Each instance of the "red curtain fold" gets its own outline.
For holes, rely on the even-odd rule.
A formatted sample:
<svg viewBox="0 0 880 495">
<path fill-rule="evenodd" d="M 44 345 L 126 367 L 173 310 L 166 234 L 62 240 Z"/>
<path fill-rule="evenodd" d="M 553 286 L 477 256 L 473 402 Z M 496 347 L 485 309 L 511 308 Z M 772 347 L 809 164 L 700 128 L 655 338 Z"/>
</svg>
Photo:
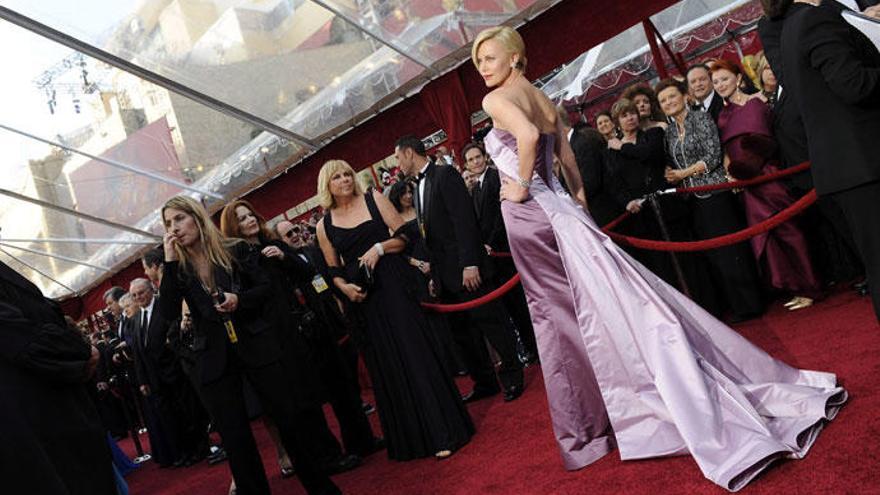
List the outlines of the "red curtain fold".
<svg viewBox="0 0 880 495">
<path fill-rule="evenodd" d="M 465 144 L 470 141 L 472 133 L 470 116 L 471 112 L 459 74 L 460 70 L 455 70 L 429 83 L 420 91 L 419 96 L 422 106 L 437 126 L 445 131 L 448 139 L 447 145 L 456 157 Z"/>
</svg>

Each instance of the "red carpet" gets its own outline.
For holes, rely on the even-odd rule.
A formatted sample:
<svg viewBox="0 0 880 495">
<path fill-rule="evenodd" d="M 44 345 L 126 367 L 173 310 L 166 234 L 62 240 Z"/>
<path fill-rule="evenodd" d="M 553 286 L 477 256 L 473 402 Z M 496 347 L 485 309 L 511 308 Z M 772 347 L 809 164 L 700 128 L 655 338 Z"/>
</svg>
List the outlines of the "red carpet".
<svg viewBox="0 0 880 495">
<path fill-rule="evenodd" d="M 527 370 L 528 388 L 520 399 L 507 405 L 499 397 L 476 403 L 469 408 L 479 431 L 469 444 L 445 462 L 428 459 L 403 463 L 390 461 L 381 452 L 368 459 L 364 466 L 333 478 L 345 493 L 351 495 L 420 494 L 649 494 L 698 493 L 721 494 L 726 492 L 704 478 L 689 456 L 623 462 L 613 453 L 594 464 L 574 473 L 563 470 L 552 434 L 540 370 L 534 367 Z M 796 367 L 835 372 L 850 394 L 850 400 L 833 423 L 829 424 L 805 459 L 798 461 L 782 461 L 742 490 L 751 494 L 815 494 L 880 493 L 880 331 L 867 299 L 848 293 L 836 294 L 811 308 L 790 314 L 777 305 L 762 319 L 736 326 L 741 333 L 768 352 Z M 230 478 L 226 462 L 213 467 L 206 464 L 183 469 L 159 469 L 150 461 L 128 477 L 132 495 L 225 495 Z M 282 480 L 271 443 L 259 423 L 253 424 L 275 494 L 304 494 L 295 479 Z M 131 441 L 122 445 L 131 454 Z"/>
</svg>

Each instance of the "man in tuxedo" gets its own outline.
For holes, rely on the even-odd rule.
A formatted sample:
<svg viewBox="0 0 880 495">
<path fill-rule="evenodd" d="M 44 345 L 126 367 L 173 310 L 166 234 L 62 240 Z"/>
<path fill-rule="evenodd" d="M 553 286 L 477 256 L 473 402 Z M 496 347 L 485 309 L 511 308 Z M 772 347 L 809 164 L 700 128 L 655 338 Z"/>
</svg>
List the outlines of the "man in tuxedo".
<svg viewBox="0 0 880 495">
<path fill-rule="evenodd" d="M 0 477 L 3 481 L 3 493 L 24 493 L 31 495 L 79 494 L 116 495 L 110 449 L 99 417 L 89 397 L 86 385 L 94 372 L 99 359 L 98 350 L 88 344 L 77 331 L 67 326 L 61 308 L 54 302 L 45 298 L 37 287 L 4 263 L 0 262 L 0 384 L 3 396 L 0 405 Z"/>
<path fill-rule="evenodd" d="M 845 21 L 841 14 L 844 7 L 837 2 L 826 0 L 817 5 L 789 0 L 766 0 L 763 4 L 769 18 L 784 18 L 780 41 L 783 81 L 800 111 L 806 133 L 813 182 L 819 196 L 831 196 L 844 212 L 865 266 L 876 317 L 880 320 L 880 223 L 876 219 L 876 212 L 880 210 L 880 162 L 877 158 L 876 140 L 880 132 L 880 51 L 865 35 Z"/>
<path fill-rule="evenodd" d="M 178 467 L 186 464 L 186 459 L 181 455 L 179 443 L 179 414 L 176 405 L 177 389 L 181 384 L 182 373 L 176 358 L 164 341 L 154 342 L 167 334 L 168 322 L 162 313 L 151 282 L 144 278 L 136 278 L 130 284 L 129 294 L 140 308 L 133 320 L 135 377 L 139 392 L 144 397 L 145 411 L 154 459 L 161 467 L 172 465 Z"/>
<path fill-rule="evenodd" d="M 690 67 L 687 71 L 686 75 L 688 90 L 692 100 L 692 108 L 700 111 L 709 113 L 716 122 L 720 113 L 724 106 L 722 99 L 714 90 L 709 68 L 704 64 L 697 64 Z"/>
<path fill-rule="evenodd" d="M 468 301 L 486 293 L 481 276 L 487 275 L 487 257 L 471 199 L 459 172 L 455 168 L 438 166 L 427 157 L 424 144 L 415 136 L 405 136 L 398 140 L 395 147 L 395 156 L 404 175 L 418 177 L 414 199 L 419 227 L 430 254 L 432 284 L 443 302 L 456 303 Z M 503 325 L 499 317 L 502 311 L 497 300 L 467 311 L 451 313 L 449 318 L 455 339 L 460 345 L 467 368 L 475 384 L 473 391 L 463 397 L 466 403 L 497 394 L 499 389 L 484 338 L 489 340 L 501 359 L 498 377 L 504 389 L 505 401 L 513 401 L 523 393 L 522 363 L 518 360 L 514 335 Z"/>
<path fill-rule="evenodd" d="M 501 181 L 497 169 L 488 166 L 488 157 L 480 144 L 470 143 L 463 147 L 462 155 L 466 170 L 474 176 L 474 185 L 471 192 L 483 244 L 487 251 L 510 252 L 505 226 L 501 211 L 500 193 Z M 538 353 L 530 315 L 522 286 L 518 284 L 502 298 L 504 306 L 517 329 L 524 347 L 527 363 L 536 360 Z M 493 286 L 499 286 L 511 278 L 517 271 L 512 258 L 491 258 L 487 261 L 494 265 Z"/>
</svg>

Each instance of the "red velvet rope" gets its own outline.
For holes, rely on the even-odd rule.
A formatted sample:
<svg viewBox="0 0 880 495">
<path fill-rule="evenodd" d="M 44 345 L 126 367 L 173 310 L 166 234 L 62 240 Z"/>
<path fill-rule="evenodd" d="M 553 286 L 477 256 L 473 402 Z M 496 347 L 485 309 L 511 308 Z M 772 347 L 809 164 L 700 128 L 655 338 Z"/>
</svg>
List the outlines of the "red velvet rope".
<svg viewBox="0 0 880 495">
<path fill-rule="evenodd" d="M 734 181 L 730 182 L 702 186 L 679 188 L 663 191 L 665 193 L 674 193 L 679 194 L 708 192 L 738 188 L 743 188 L 772 181 L 802 172 L 810 168 L 810 162 L 804 162 L 799 165 L 768 174 L 755 177 L 751 179 Z"/>
<path fill-rule="evenodd" d="M 737 243 L 768 231 L 787 221 L 801 212 L 817 200 L 815 188 L 797 201 L 777 214 L 759 223 L 737 232 L 709 239 L 697 241 L 679 242 L 660 241 L 630 237 L 612 232 L 606 232 L 610 237 L 620 244 L 651 250 L 682 252 L 708 250 Z"/>
<path fill-rule="evenodd" d="M 620 224 L 620 223 L 631 215 L 627 210 L 625 212 L 607 224 L 603 227 L 601 227 L 601 230 L 606 233 L 613 229 Z"/>
<path fill-rule="evenodd" d="M 421 303 L 423 308 L 432 310 L 441 313 L 445 313 L 463 311 L 469 310 L 492 301 L 502 296 L 511 290 L 520 282 L 520 278 L 519 274 L 515 274 L 512 278 L 496 289 L 482 296 L 472 300 L 460 303 L 452 304 Z"/>
<path fill-rule="evenodd" d="M 766 232 L 789 220 L 815 202 L 817 198 L 815 188 L 797 201 L 777 214 L 764 221 L 740 231 L 706 240 L 682 242 L 660 241 L 630 237 L 610 231 L 631 215 L 625 212 L 600 229 L 618 243 L 644 249 L 681 252 L 709 250 L 737 243 Z M 670 192 L 683 193 L 705 192 L 746 187 L 771 181 L 807 170 L 810 166 L 809 161 L 793 167 L 747 180 L 712 185 L 687 188 L 678 188 Z M 520 280 L 519 274 L 515 274 L 512 278 L 496 289 L 478 298 L 465 302 L 453 304 L 421 303 L 422 307 L 441 313 L 446 313 L 470 310 L 499 298 L 511 290 Z M 511 253 L 493 251 L 489 256 L 501 258 L 512 257 Z"/>
</svg>

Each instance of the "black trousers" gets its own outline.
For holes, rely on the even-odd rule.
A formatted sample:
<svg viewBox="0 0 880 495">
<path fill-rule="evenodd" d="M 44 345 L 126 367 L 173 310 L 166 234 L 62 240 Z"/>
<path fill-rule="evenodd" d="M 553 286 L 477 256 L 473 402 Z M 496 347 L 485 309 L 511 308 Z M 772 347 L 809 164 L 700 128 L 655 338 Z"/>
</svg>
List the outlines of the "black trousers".
<svg viewBox="0 0 880 495">
<path fill-rule="evenodd" d="M 518 284 L 502 297 L 503 304 L 508 314 L 515 324 L 520 336 L 523 345 L 526 351 L 534 355 L 538 354 L 534 330 L 524 291 L 521 284 Z M 515 265 L 511 259 L 499 259 L 494 260 L 497 274 L 494 278 L 493 288 L 501 286 L 517 273 Z"/>
<path fill-rule="evenodd" d="M 247 368 L 230 350 L 228 364 L 224 375 L 216 381 L 201 386 L 201 395 L 222 439 L 239 495 L 268 495 L 270 491 L 262 461 L 253 436 L 244 401 L 242 380 L 245 376 L 256 392 L 266 412 L 277 425 L 282 441 L 296 468 L 297 476 L 309 495 L 341 493 L 327 475 L 322 472 L 315 459 L 309 453 L 306 439 L 308 435 L 298 421 L 294 403 L 288 392 L 290 387 L 286 382 L 283 366 L 278 362 L 259 368 Z"/>
<path fill-rule="evenodd" d="M 179 446 L 182 456 L 195 460 L 203 458 L 207 455 L 210 441 L 208 432 L 208 428 L 211 420 L 188 377 L 176 390 L 177 393 L 175 399 L 177 407 L 180 413 Z"/>
<path fill-rule="evenodd" d="M 144 401 L 149 404 L 148 408 L 155 416 L 154 420 L 160 427 L 160 433 L 161 441 L 165 443 L 162 448 L 169 462 L 174 462 L 182 458 L 182 452 L 180 442 L 180 422 L 181 412 L 177 400 L 177 388 L 181 385 L 178 383 L 163 383 L 160 388 L 153 388 L 151 395 Z"/>
<path fill-rule="evenodd" d="M 517 357 L 515 337 L 503 323 L 500 317 L 504 312 L 501 302 L 497 300 L 467 311 L 449 313 L 449 321 L 454 338 L 460 348 L 468 371 L 475 383 L 475 389 L 487 392 L 498 391 L 498 382 L 495 377 L 494 368 L 484 340 L 489 342 L 501 358 L 501 364 L 498 370 L 498 379 L 505 389 L 515 386 L 522 386 L 524 381 L 522 364 Z M 487 289 L 483 286 L 475 292 L 445 290 L 441 297 L 443 303 L 457 303 L 472 300 L 487 293 Z"/>
<path fill-rule="evenodd" d="M 709 262 L 711 277 L 715 285 L 723 294 L 722 300 L 735 317 L 757 316 L 763 312 L 764 308 L 754 255 L 746 241 L 736 244 L 706 251 L 706 257 Z M 708 239 L 731 233 L 745 228 L 745 222 L 737 198 L 731 192 L 721 192 L 704 199 L 694 198 L 692 204 L 694 233 L 698 239 Z"/>
<path fill-rule="evenodd" d="M 880 181 L 875 181 L 861 186 L 831 195 L 844 212 L 857 248 L 864 264 L 875 314 L 880 323 L 880 220 L 876 217 L 880 211 Z"/>
<path fill-rule="evenodd" d="M 349 338 L 342 345 L 330 340 L 322 342 L 319 348 L 319 372 L 327 394 L 327 398 L 339 423 L 343 444 L 347 453 L 364 456 L 372 450 L 376 440 L 373 434 L 368 418 L 363 410 L 357 375 L 352 374 L 350 366 L 346 361 L 346 355 L 351 355 L 353 346 Z"/>
</svg>

